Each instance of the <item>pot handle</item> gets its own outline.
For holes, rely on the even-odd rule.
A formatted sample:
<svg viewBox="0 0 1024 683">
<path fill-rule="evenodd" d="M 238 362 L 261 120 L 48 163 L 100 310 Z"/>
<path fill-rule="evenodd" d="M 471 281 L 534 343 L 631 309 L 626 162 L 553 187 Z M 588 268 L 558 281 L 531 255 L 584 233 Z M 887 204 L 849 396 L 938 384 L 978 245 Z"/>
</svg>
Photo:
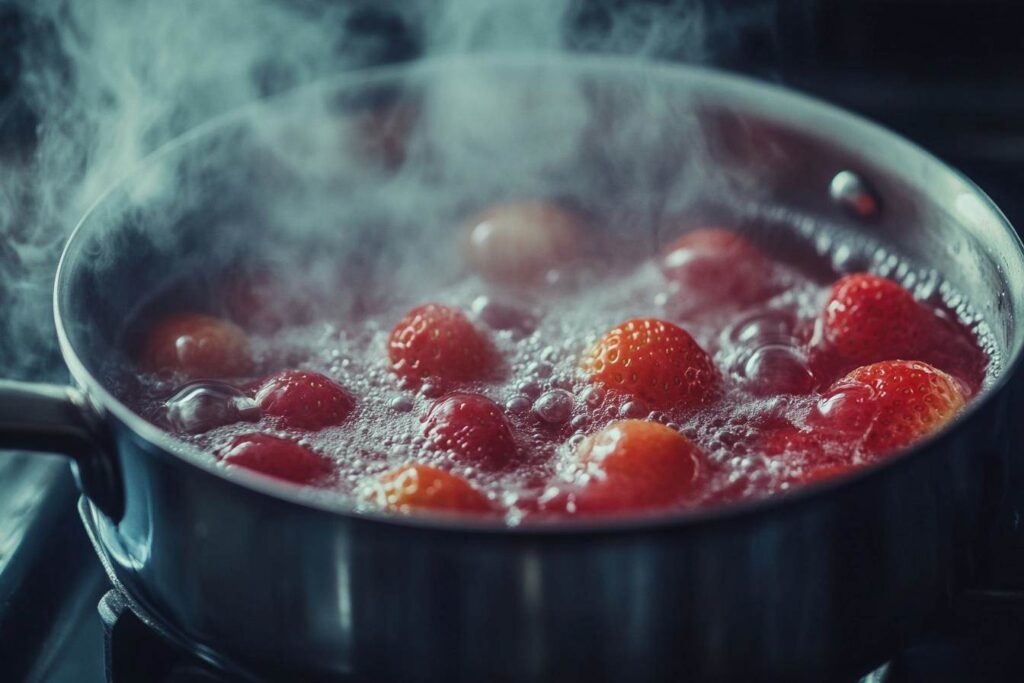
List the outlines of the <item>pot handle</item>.
<svg viewBox="0 0 1024 683">
<path fill-rule="evenodd" d="M 62 454 L 71 459 L 80 488 L 98 508 L 116 522 L 123 514 L 123 491 L 113 444 L 102 419 L 82 393 L 71 387 L 0 379 L 0 448 Z"/>
</svg>

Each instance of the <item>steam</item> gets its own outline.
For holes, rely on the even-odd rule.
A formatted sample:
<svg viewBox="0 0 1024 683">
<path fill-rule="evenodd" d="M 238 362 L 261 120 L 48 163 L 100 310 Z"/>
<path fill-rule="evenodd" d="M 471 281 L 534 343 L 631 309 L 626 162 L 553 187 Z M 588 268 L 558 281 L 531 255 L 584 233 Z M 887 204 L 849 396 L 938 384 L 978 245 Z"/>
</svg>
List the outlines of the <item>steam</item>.
<svg viewBox="0 0 1024 683">
<path fill-rule="evenodd" d="M 153 150 L 218 114 L 331 74 L 389 60 L 423 56 L 579 50 L 704 60 L 724 44 L 731 22 L 710 4 L 696 1 L 627 3 L 574 0 L 448 0 L 444 2 L 380 1 L 340 3 L 315 0 L 151 0 L 23 0 L 16 4 L 25 37 L 18 49 L 20 69 L 13 96 L 30 110 L 37 125 L 24 153 L 5 159 L 4 181 L 0 186 L 0 309 L 0 368 L 5 376 L 44 378 L 58 368 L 50 309 L 50 291 L 59 250 L 79 218 L 104 190 L 128 174 Z M 395 176 L 377 176 L 357 165 L 349 169 L 348 190 L 333 206 L 319 202 L 310 209 L 310 192 L 295 190 L 282 196 L 266 217 L 306 230 L 323 230 L 341 220 L 367 222 L 347 200 L 355 194 L 410 219 L 408 233 L 450 219 L 464 201 L 437 189 L 471 186 L 482 197 L 557 189 L 570 196 L 608 179 L 585 177 L 566 179 L 548 172 L 580 144 L 590 120 L 578 85 L 544 73 L 531 88 L 507 88 L 490 74 L 465 70 L 436 82 L 423 103 L 423 127 L 405 150 L 405 163 Z M 336 148 L 337 130 L 315 126 L 288 131 L 288 117 L 258 122 L 264 139 L 290 143 L 265 145 L 276 166 L 314 187 L 321 187 Z M 527 135 L 526 123 L 509 114 L 526 96 L 532 109 L 552 112 L 529 122 L 551 128 L 541 135 Z M 639 120 L 622 131 L 622 143 L 659 144 Z M 154 177 L 153 190 L 170 201 L 178 194 L 202 189 L 177 187 L 170 177 Z M 438 179 L 427 140 L 444 152 L 446 163 Z M 651 100 L 658 116 L 686 116 L 668 102 Z M 325 101 L 304 100 L 302 106 L 329 106 Z M 362 129 L 355 129 L 348 144 L 358 144 Z M 560 140 L 562 146 L 525 142 Z"/>
</svg>

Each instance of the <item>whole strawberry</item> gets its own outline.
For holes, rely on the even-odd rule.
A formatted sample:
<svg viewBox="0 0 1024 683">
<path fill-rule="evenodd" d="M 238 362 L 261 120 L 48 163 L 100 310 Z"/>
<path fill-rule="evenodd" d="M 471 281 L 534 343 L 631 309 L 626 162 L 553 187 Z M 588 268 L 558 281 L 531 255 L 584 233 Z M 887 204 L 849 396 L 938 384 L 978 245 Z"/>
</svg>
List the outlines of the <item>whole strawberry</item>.
<svg viewBox="0 0 1024 683">
<path fill-rule="evenodd" d="M 225 320 L 199 313 L 176 313 L 163 318 L 149 332 L 142 347 L 140 363 L 146 371 L 167 375 L 179 375 L 190 379 L 203 378 L 224 378 L 244 375 L 252 370 L 253 362 L 248 337 L 239 327 Z"/>
<path fill-rule="evenodd" d="M 684 500 L 697 489 L 706 460 L 699 448 L 683 435 L 657 422 L 640 420 L 616 421 L 583 441 L 577 451 L 579 466 L 586 480 L 576 499 L 581 512 L 613 512 L 617 510 L 640 509 L 667 505 Z"/>
<path fill-rule="evenodd" d="M 255 399 L 265 415 L 276 417 L 286 427 L 308 430 L 317 430 L 342 423 L 353 410 L 355 402 L 351 395 L 339 385 L 319 373 L 289 370 L 270 377 L 257 392 Z"/>
<path fill-rule="evenodd" d="M 588 227 L 582 218 L 552 202 L 513 202 L 494 206 L 469 220 L 463 243 L 463 250 L 468 263 L 485 278 L 502 284 L 521 285 L 540 284 L 549 271 L 570 266 L 577 260 L 582 249 L 588 242 Z"/>
<path fill-rule="evenodd" d="M 480 466 L 486 469 L 497 469 L 508 463 L 515 456 L 516 446 L 511 427 L 502 409 L 494 401 L 480 394 L 464 393 L 455 393 L 435 401 L 424 420 L 424 436 L 433 448 L 448 451 L 465 464 Z"/>
<path fill-rule="evenodd" d="M 941 429 L 965 406 L 966 398 L 960 384 L 951 376 L 923 362 L 895 360 L 881 362 L 857 368 L 834 384 L 822 399 L 824 419 L 836 423 L 837 427 L 849 429 L 860 436 L 860 451 L 867 456 L 880 455 L 906 447 Z"/>
<path fill-rule="evenodd" d="M 313 484 L 323 480 L 334 471 L 334 462 L 293 441 L 262 433 L 250 433 L 237 436 L 217 451 L 217 456 L 225 465 L 249 469 L 264 475 L 298 484 Z"/>
<path fill-rule="evenodd" d="M 681 285 L 680 298 L 694 299 L 725 305 L 731 304 L 742 305 L 764 298 L 771 293 L 771 262 L 761 251 L 743 236 L 724 228 L 703 228 L 686 233 L 663 248 L 660 266 L 666 276 Z"/>
<path fill-rule="evenodd" d="M 847 363 L 859 365 L 885 360 L 920 357 L 928 340 L 934 336 L 935 323 L 933 314 L 913 298 L 911 293 L 894 281 L 864 272 L 843 277 L 834 284 L 824 310 L 822 329 L 825 341 Z"/>
<path fill-rule="evenodd" d="M 376 480 L 365 485 L 362 492 L 364 498 L 386 509 L 398 512 L 409 512 L 413 510 L 429 510 L 451 512 L 489 512 L 493 509 L 487 498 L 464 479 L 439 469 L 420 464 L 410 464 L 386 472 Z"/>
<path fill-rule="evenodd" d="M 718 373 L 710 357 L 685 330 L 671 323 L 656 319 L 634 319 L 624 323 L 606 333 L 584 358 L 582 366 L 590 381 L 616 393 L 639 399 L 648 408 L 656 410 L 689 409 L 708 403 L 714 396 L 718 380 Z"/>
<path fill-rule="evenodd" d="M 401 377 L 418 381 L 465 382 L 483 378 L 493 373 L 496 355 L 490 340 L 460 311 L 440 304 L 426 304 L 413 309 L 393 328 L 388 341 L 388 352 L 392 370 Z"/>
</svg>

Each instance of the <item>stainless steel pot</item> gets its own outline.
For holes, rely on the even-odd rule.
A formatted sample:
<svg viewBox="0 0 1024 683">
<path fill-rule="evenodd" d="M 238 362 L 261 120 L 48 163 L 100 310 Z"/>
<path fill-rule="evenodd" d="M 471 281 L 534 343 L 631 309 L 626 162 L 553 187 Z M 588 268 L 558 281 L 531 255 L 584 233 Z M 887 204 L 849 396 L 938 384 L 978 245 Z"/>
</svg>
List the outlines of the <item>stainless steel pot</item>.
<svg viewBox="0 0 1024 683">
<path fill-rule="evenodd" d="M 598 680 L 812 678 L 856 673 L 876 664 L 941 611 L 974 574 L 976 554 L 1016 456 L 1012 397 L 1024 333 L 1024 251 L 1011 226 L 978 188 L 919 148 L 853 115 L 780 88 L 713 71 L 614 59 L 533 57 L 431 62 L 344 75 L 211 122 L 160 152 L 97 203 L 69 239 L 55 283 L 57 333 L 75 388 L 0 382 L 0 430 L 3 445 L 70 455 L 86 499 L 86 520 L 110 573 L 135 601 L 178 638 L 244 665 L 382 680 Z M 710 195 L 749 195 L 884 241 L 894 251 L 942 272 L 990 326 L 1000 365 L 982 395 L 947 429 L 911 450 L 863 472 L 765 500 L 657 518 L 500 529 L 490 524 L 355 512 L 347 502 L 238 471 L 230 472 L 133 413 L 111 390 L 131 332 L 125 327 L 167 283 L 169 274 L 215 271 L 224 253 L 261 242 L 277 231 L 266 197 L 319 152 L 283 150 L 280 141 L 368 102 L 444 102 L 453 84 L 496 83 L 509 98 L 495 112 L 509 113 L 509 102 L 531 105 L 486 123 L 495 135 L 521 141 L 524 159 L 563 143 L 566 130 L 583 130 L 567 158 L 589 160 L 586 182 L 631 211 L 654 196 L 692 186 L 673 176 L 675 158 L 715 181 L 702 186 Z M 406 170 L 409 161 L 352 178 L 342 173 L 294 182 L 289 196 L 312 202 L 338 194 L 376 202 L 375 190 Z M 379 226 L 348 245 L 363 259 L 385 258 L 391 232 Z M 459 184 L 467 177 L 456 164 L 423 172 L 421 182 Z M 600 148 L 593 137 L 608 125 L 629 144 Z M 202 289 L 201 276 L 189 277 L 180 297 Z M 540 112 L 568 103 L 573 110 L 555 119 Z"/>
</svg>

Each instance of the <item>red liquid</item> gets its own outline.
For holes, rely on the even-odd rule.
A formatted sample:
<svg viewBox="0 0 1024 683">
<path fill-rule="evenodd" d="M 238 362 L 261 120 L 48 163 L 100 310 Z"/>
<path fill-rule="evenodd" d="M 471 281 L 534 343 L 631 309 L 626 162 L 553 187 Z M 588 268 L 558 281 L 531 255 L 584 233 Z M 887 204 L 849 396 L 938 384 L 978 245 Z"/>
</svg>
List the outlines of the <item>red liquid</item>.
<svg viewBox="0 0 1024 683">
<path fill-rule="evenodd" d="M 164 401 L 185 383 L 142 376 L 144 391 L 137 407 L 157 423 L 212 454 L 241 434 L 263 432 L 291 439 L 336 463 L 334 475 L 318 484 L 373 508 L 377 497 L 366 494 L 384 472 L 414 462 L 459 475 L 488 498 L 494 510 L 471 514 L 502 515 L 508 523 L 614 513 L 615 509 L 592 510 L 578 504 L 580 477 L 576 449 L 583 440 L 618 419 L 654 420 L 682 433 L 703 453 L 699 481 L 687 495 L 651 508 L 658 511 L 705 506 L 738 499 L 759 497 L 842 474 L 886 456 L 864 452 L 859 435 L 832 419 L 859 389 L 829 388 L 855 366 L 831 356 L 820 323 L 833 280 L 821 277 L 827 258 L 801 269 L 769 257 L 748 271 L 740 260 L 732 264 L 742 277 L 756 277 L 762 286 L 712 286 L 719 265 L 698 270 L 699 281 L 668 277 L 656 256 L 620 270 L 583 266 L 576 272 L 549 276 L 549 284 L 516 289 L 487 283 L 476 275 L 467 275 L 452 285 L 408 298 L 403 305 L 343 319 L 330 317 L 269 332 L 248 331 L 261 373 L 256 379 L 212 378 L 233 383 L 241 395 L 217 387 L 208 392 L 182 391 L 169 410 Z M 614 394 L 588 380 L 580 360 L 605 332 L 633 318 L 658 318 L 683 328 L 711 356 L 719 378 L 714 399 L 697 408 L 655 410 L 634 397 Z M 390 368 L 387 348 L 390 329 L 414 306 L 432 301 L 462 311 L 496 349 L 496 368 L 483 380 L 449 383 L 403 379 Z M 326 375 L 352 396 L 355 405 L 340 424 L 313 430 L 292 428 L 279 417 L 262 415 L 251 401 L 266 375 L 285 369 L 308 370 Z M 436 400 L 455 392 L 475 392 L 492 399 L 507 420 L 513 444 L 510 448 L 505 432 L 473 436 L 508 451 L 474 456 L 435 442 L 442 430 L 423 424 Z M 981 390 L 987 360 L 975 335 L 935 298 L 921 302 L 975 361 L 939 368 L 952 375 L 966 399 Z M 712 278 L 708 292 L 691 291 Z M 199 409 L 180 403 L 201 400 Z M 218 397 L 230 405 L 218 409 Z"/>
</svg>

